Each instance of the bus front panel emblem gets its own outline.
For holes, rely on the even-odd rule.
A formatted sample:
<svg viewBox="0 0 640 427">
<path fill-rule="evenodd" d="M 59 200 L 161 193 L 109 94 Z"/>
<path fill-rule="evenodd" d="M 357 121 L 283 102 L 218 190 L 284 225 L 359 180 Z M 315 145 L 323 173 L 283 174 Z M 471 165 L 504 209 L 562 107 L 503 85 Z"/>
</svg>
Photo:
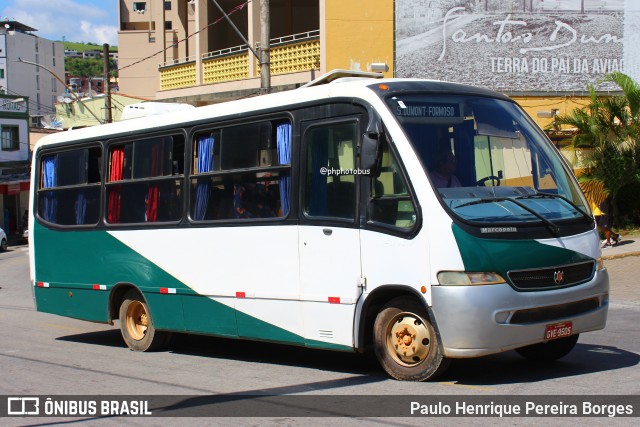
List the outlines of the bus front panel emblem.
<svg viewBox="0 0 640 427">
<path fill-rule="evenodd" d="M 565 274 L 563 270 L 558 270 L 554 272 L 554 282 L 556 285 L 560 285 L 564 283 L 565 279 Z"/>
</svg>

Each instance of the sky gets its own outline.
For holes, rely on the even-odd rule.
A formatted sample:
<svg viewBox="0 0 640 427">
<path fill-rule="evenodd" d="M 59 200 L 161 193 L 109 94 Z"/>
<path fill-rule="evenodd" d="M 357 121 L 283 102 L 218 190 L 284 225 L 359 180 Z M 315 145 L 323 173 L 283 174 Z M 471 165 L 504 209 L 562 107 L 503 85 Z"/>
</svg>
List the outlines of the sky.
<svg viewBox="0 0 640 427">
<path fill-rule="evenodd" d="M 103 44 L 117 45 L 118 11 L 118 0 L 0 0 L 0 20 L 4 22 L 6 18 L 20 22 L 38 30 L 34 32 L 37 36 L 51 40 Z"/>
</svg>

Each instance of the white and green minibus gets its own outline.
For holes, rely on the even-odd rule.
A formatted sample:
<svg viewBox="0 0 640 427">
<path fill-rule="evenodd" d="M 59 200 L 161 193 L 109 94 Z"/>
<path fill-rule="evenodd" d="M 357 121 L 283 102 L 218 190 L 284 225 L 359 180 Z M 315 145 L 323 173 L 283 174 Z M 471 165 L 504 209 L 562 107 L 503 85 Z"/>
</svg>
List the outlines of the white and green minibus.
<svg viewBox="0 0 640 427">
<path fill-rule="evenodd" d="M 164 348 L 176 332 L 265 341 L 349 352 L 373 351 L 388 375 L 400 380 L 427 380 L 444 371 L 450 359 L 475 357 L 514 349 L 530 359 L 553 360 L 568 354 L 582 333 L 605 328 L 610 281 L 602 262 L 598 234 L 587 203 L 569 166 L 535 123 L 508 97 L 485 89 L 438 81 L 348 77 L 274 94 L 54 134 L 42 139 L 33 152 L 30 223 L 31 277 L 37 311 L 102 323 L 119 322 L 123 338 L 129 348 L 142 351 Z"/>
</svg>

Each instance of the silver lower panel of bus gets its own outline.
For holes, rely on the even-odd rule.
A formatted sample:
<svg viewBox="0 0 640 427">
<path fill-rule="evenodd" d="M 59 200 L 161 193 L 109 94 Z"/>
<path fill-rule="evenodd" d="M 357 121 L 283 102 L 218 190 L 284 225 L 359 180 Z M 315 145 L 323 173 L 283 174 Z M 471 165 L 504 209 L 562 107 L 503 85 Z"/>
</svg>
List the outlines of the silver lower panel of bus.
<svg viewBox="0 0 640 427">
<path fill-rule="evenodd" d="M 505 351 L 545 341 L 546 326 L 560 322 L 571 321 L 574 334 L 605 328 L 609 297 L 609 282 L 607 269 L 597 272 L 592 280 L 584 284 L 568 288 L 553 290 L 526 292 L 518 292 L 507 284 L 478 286 L 432 286 L 433 300 L 432 308 L 442 340 L 446 357 L 455 358 L 476 357 Z"/>
</svg>

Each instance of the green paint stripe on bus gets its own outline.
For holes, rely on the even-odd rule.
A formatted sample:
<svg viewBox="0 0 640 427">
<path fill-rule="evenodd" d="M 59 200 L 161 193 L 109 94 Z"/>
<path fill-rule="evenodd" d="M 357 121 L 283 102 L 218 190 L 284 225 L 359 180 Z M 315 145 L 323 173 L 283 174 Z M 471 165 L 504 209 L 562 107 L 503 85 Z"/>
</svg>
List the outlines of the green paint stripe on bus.
<svg viewBox="0 0 640 427">
<path fill-rule="evenodd" d="M 49 283 L 50 287 L 34 288 L 39 311 L 85 320 L 105 323 L 109 321 L 108 306 L 109 292 L 94 290 L 79 284 L 90 280 L 97 284 L 105 284 L 110 291 L 117 283 L 131 283 L 143 292 L 149 306 L 155 326 L 159 329 L 200 333 L 226 337 L 252 338 L 265 341 L 288 343 L 316 348 L 345 351 L 353 351 L 352 347 L 308 339 L 251 316 L 196 292 L 152 262 L 104 231 L 84 230 L 62 232 L 49 229 L 37 223 L 34 227 L 34 239 L 37 243 L 33 249 L 38 260 L 36 275 L 36 281 Z M 160 287 L 177 289 L 175 294 L 160 294 Z M 158 283 L 162 286 L 149 286 Z"/>
<path fill-rule="evenodd" d="M 577 263 L 587 261 L 594 261 L 590 257 L 572 250 L 543 244 L 534 240 L 514 240 L 484 239 L 472 236 L 454 224 L 452 228 L 466 271 L 473 272 L 497 272 L 506 278 L 508 271 L 524 269 L 528 269 Z"/>
</svg>

